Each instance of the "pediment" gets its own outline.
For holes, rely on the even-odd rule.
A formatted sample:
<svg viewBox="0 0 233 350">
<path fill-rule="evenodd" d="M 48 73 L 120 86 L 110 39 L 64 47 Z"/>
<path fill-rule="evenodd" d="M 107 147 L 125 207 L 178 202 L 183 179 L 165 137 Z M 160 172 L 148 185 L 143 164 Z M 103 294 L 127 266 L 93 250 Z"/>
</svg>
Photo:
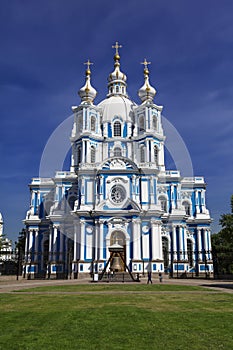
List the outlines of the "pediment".
<svg viewBox="0 0 233 350">
<path fill-rule="evenodd" d="M 136 164 L 129 159 L 124 157 L 111 157 L 103 162 L 101 166 L 101 169 L 104 170 L 138 170 Z"/>
</svg>

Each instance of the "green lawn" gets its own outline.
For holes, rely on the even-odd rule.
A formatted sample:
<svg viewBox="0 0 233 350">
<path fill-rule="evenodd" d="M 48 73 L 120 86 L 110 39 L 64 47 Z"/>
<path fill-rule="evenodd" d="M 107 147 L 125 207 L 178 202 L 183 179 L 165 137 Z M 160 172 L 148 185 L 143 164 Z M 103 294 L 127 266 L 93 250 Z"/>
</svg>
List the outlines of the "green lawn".
<svg viewBox="0 0 233 350">
<path fill-rule="evenodd" d="M 204 288 L 172 285 L 137 285 L 133 284 L 111 285 L 89 284 L 91 285 L 73 285 L 35 288 L 30 289 L 40 294 L 25 294 L 21 293 L 9 294 L 0 294 L 0 349 L 21 350 L 54 349 L 59 350 L 80 349 L 96 350 L 113 349 L 159 349 L 163 350 L 208 349 L 233 349 L 233 294 L 221 293 L 215 293 Z M 51 292 L 51 294 L 43 294 L 43 292 Z M 84 292 L 77 294 L 70 294 L 76 292 Z"/>
</svg>

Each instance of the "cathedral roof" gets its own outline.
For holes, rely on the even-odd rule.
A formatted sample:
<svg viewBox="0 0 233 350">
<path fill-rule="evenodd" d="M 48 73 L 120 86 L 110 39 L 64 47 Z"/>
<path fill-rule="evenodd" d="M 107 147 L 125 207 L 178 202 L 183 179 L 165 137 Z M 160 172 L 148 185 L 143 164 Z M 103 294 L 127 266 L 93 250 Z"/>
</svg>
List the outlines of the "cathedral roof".
<svg viewBox="0 0 233 350">
<path fill-rule="evenodd" d="M 108 82 L 108 89 L 109 89 L 108 93 L 107 98 L 100 102 L 98 106 L 101 107 L 102 111 L 103 120 L 112 120 L 115 116 L 122 120 L 131 120 L 131 118 L 133 107 L 137 105 L 131 100 L 128 97 L 126 89 L 127 86 L 126 82 L 127 78 L 125 74 L 120 70 L 120 59 L 119 50 L 122 46 L 117 43 L 111 47 L 116 50 L 114 57 L 115 64 L 114 65 L 114 71 L 109 75 Z"/>
<path fill-rule="evenodd" d="M 113 120 L 114 117 L 118 117 L 123 120 L 131 120 L 132 114 L 133 109 L 136 105 L 133 101 L 126 97 L 119 95 L 114 95 L 107 98 L 101 102 L 99 103 L 98 107 L 101 107 L 102 111 L 102 115 L 103 121 L 109 120 Z"/>
</svg>

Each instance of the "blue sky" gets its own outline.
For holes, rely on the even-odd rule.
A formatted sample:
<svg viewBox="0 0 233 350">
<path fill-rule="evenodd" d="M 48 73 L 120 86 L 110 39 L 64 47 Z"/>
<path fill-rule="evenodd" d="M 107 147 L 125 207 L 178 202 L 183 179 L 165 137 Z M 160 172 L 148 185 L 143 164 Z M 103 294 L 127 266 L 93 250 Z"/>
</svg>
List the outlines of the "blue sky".
<svg viewBox="0 0 233 350">
<path fill-rule="evenodd" d="M 146 0 L 108 1 L 104 0 L 83 2 L 78 0 L 1 0 L 0 5 L 0 42 L 1 46 L 0 65 L 0 153 L 1 159 L 0 186 L 0 207 L 5 223 L 4 233 L 15 241 L 23 225 L 22 221 L 29 204 L 29 193 L 27 185 L 32 177 L 38 176 L 40 159 L 45 145 L 54 129 L 71 114 L 71 106 L 80 102 L 77 92 L 84 83 L 85 72 L 84 63 L 89 57 L 93 63 L 92 70 L 92 83 L 98 91 L 97 102 L 104 98 L 107 92 L 107 78 L 113 67 L 113 51 L 111 47 L 117 39 L 122 45 L 121 54 L 121 67 L 128 77 L 128 92 L 131 98 L 139 102 L 137 91 L 143 82 L 143 68 L 140 64 L 145 57 L 152 62 L 150 66 L 150 82 L 158 91 L 155 102 L 164 106 L 164 115 L 178 131 L 185 142 L 191 156 L 195 175 L 203 175 L 208 185 L 207 200 L 214 221 L 213 230 L 218 230 L 218 222 L 220 214 L 230 211 L 230 197 L 233 192 L 232 184 L 233 164 L 232 158 L 233 142 L 233 2 L 225 0 L 188 1 L 184 0 Z"/>
</svg>

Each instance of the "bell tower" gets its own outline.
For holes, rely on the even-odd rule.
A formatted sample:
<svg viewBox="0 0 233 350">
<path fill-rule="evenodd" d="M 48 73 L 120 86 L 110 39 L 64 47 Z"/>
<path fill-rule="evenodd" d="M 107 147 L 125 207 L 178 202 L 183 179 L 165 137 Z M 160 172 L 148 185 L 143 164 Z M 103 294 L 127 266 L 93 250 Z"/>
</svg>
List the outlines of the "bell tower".
<svg viewBox="0 0 233 350">
<path fill-rule="evenodd" d="M 135 142 L 136 157 L 135 162 L 140 164 L 140 167 L 146 168 L 152 164 L 154 168 L 160 171 L 165 171 L 164 160 L 164 144 L 165 138 L 161 121 L 161 115 L 163 107 L 155 104 L 153 100 L 157 90 L 151 86 L 149 79 L 149 72 L 148 65 L 152 63 L 145 59 L 142 63 L 144 66 L 144 84 L 138 91 L 138 95 L 141 100 L 141 104 L 135 108 L 135 123 L 134 134 L 133 134 Z"/>
<path fill-rule="evenodd" d="M 74 121 L 73 128 L 71 136 L 72 150 L 71 169 L 72 172 L 76 171 L 82 168 L 86 164 L 90 164 L 90 169 L 96 163 L 101 161 L 101 153 L 102 147 L 99 141 L 102 135 L 101 128 L 101 118 L 99 110 L 93 103 L 94 100 L 98 92 L 92 87 L 91 82 L 91 72 L 90 67 L 93 63 L 88 59 L 84 64 L 87 66 L 86 73 L 86 80 L 85 84 L 78 92 L 81 99 L 81 104 L 78 106 L 73 106 L 72 110 L 74 114 Z"/>
</svg>

